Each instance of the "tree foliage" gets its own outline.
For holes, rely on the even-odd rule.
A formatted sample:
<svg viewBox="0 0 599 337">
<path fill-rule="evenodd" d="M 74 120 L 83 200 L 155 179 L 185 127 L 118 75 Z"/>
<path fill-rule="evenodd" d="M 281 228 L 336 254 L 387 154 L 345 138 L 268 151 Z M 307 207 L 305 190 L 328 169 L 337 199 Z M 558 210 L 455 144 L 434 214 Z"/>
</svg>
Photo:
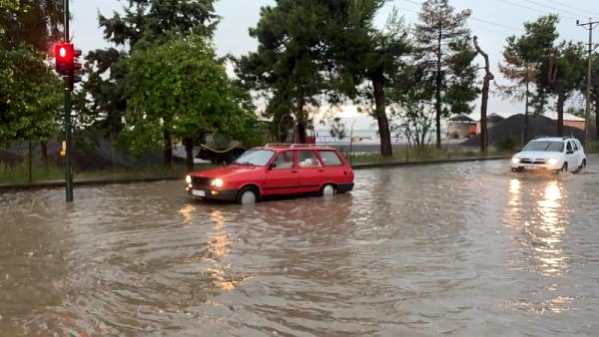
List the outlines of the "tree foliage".
<svg viewBox="0 0 599 337">
<path fill-rule="evenodd" d="M 0 4 L 0 143 L 7 145 L 14 141 L 29 140 L 36 140 L 45 141 L 57 131 L 58 127 L 57 120 L 60 115 L 61 99 L 60 80 L 52 71 L 46 63 L 49 56 L 47 52 L 51 40 L 59 21 L 58 14 L 60 10 L 56 1 L 5 1 Z"/>
<path fill-rule="evenodd" d="M 100 126 L 111 133 L 118 133 L 121 129 L 122 116 L 127 109 L 127 73 L 126 60 L 129 54 L 141 40 L 150 43 L 178 36 L 185 36 L 189 34 L 211 37 L 218 22 L 218 18 L 214 12 L 213 0 L 183 0 L 173 1 L 151 0 L 128 0 L 128 6 L 123 8 L 123 14 L 114 12 L 112 17 L 99 16 L 99 23 L 104 31 L 104 38 L 115 46 L 105 49 L 92 50 L 86 57 L 86 72 L 89 76 L 83 87 L 93 98 L 88 108 L 94 119 L 100 120 Z"/>
<path fill-rule="evenodd" d="M 330 56 L 324 33 L 327 31 L 330 11 L 326 1 L 310 0 L 278 0 L 275 6 L 267 6 L 261 9 L 260 20 L 255 28 L 250 29 L 250 35 L 258 41 L 258 50 L 238 59 L 238 75 L 250 87 L 269 100 L 265 115 L 272 118 L 276 134 L 278 127 L 287 116 L 293 116 L 298 123 L 301 139 L 305 140 L 305 126 L 310 123 L 310 113 L 320 106 L 320 96 L 329 90 L 328 77 L 332 67 Z"/>
<path fill-rule="evenodd" d="M 134 153 L 140 153 L 154 146 L 169 144 L 171 136 L 178 138 L 194 138 L 207 133 L 224 133 L 240 137 L 256 122 L 253 107 L 249 102 L 249 95 L 228 79 L 224 65 L 216 61 L 213 48 L 202 36 L 190 35 L 163 42 L 138 44 L 127 63 L 128 83 L 126 123 L 122 137 Z"/>
<path fill-rule="evenodd" d="M 392 11 L 383 30 L 375 29 L 374 22 L 377 14 L 384 4 L 384 0 L 361 0 L 351 2 L 346 15 L 341 15 L 342 21 L 337 23 L 340 29 L 334 30 L 338 33 L 332 39 L 338 66 L 341 71 L 338 77 L 341 81 L 341 91 L 359 103 L 367 102 L 374 106 L 372 115 L 377 121 L 379 134 L 381 141 L 381 153 L 384 157 L 392 155 L 390 126 L 387 113 L 387 107 L 390 102 L 385 92 L 394 85 L 398 75 L 406 64 L 407 58 L 412 50 L 412 46 L 409 40 L 407 28 L 397 10 Z"/>
<path fill-rule="evenodd" d="M 471 44 L 470 30 L 466 26 L 466 22 L 472 13 L 469 9 L 458 12 L 445 0 L 428 0 L 423 3 L 415 29 L 416 42 L 418 54 L 417 59 L 424 70 L 425 80 L 434 85 L 434 96 L 436 116 L 436 126 L 437 146 L 441 147 L 441 118 L 452 113 L 470 113 L 473 109 L 471 104 L 479 94 L 479 89 L 475 86 L 475 79 L 477 70 L 473 63 L 476 53 Z"/>
</svg>

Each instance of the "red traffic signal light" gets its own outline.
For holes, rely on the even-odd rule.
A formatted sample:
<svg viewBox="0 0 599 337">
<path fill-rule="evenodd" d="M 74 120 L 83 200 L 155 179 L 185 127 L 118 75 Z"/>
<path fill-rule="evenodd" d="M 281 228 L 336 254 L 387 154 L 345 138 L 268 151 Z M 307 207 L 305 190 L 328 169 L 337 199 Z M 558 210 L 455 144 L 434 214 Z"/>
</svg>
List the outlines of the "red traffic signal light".
<svg viewBox="0 0 599 337">
<path fill-rule="evenodd" d="M 67 43 L 60 43 L 55 45 L 54 53 L 55 55 L 55 68 L 58 73 L 67 76 L 67 89 L 73 90 L 74 83 L 80 82 L 82 78 L 75 73 L 83 67 L 78 61 L 78 59 L 82 54 L 81 50 L 75 49 L 73 44 Z"/>
<path fill-rule="evenodd" d="M 68 74 L 73 62 L 73 45 L 66 43 L 55 44 L 54 52 L 55 56 L 55 68 L 58 73 L 64 75 L 68 75 Z"/>
</svg>

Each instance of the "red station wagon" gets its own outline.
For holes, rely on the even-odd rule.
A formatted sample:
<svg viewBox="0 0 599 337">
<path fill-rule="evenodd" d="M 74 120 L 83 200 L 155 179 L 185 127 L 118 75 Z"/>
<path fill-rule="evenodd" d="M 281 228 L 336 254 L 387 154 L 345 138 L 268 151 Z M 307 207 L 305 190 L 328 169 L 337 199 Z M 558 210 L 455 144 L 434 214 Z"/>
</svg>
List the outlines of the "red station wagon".
<svg viewBox="0 0 599 337">
<path fill-rule="evenodd" d="M 333 148 L 302 144 L 267 144 L 266 146 L 249 150 L 240 156 L 233 164 L 223 167 L 203 171 L 191 172 L 186 178 L 186 190 L 192 196 L 197 198 L 218 200 L 235 201 L 242 204 L 254 203 L 264 197 L 273 196 L 318 193 L 326 195 L 351 191 L 354 185 L 354 174 L 351 167 L 340 152 Z"/>
</svg>

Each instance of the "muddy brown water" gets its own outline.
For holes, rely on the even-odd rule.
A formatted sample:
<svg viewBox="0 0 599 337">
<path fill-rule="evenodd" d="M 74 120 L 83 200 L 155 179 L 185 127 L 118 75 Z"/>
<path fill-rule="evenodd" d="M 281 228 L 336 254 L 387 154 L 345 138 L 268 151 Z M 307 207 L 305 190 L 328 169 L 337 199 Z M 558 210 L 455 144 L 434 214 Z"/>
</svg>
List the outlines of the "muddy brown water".
<svg viewBox="0 0 599 337">
<path fill-rule="evenodd" d="M 7 336 L 495 336 L 598 336 L 599 324 L 599 174 L 594 173 L 593 163 L 599 163 L 599 157 L 591 157 L 591 167 L 580 175 L 536 176 L 509 173 L 507 161 L 357 171 L 355 192 L 328 200 L 314 198 L 268 201 L 253 207 L 192 202 L 183 194 L 182 181 L 78 188 L 74 205 L 65 207 L 62 189 L 0 194 L 0 336 Z"/>
</svg>

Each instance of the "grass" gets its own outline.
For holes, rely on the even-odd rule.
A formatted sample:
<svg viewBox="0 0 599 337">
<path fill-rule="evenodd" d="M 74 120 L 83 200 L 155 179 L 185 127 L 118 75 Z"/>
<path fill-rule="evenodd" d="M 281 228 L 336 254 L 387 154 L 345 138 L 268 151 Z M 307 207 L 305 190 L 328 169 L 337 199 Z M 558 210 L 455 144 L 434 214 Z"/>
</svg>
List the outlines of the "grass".
<svg viewBox="0 0 599 337">
<path fill-rule="evenodd" d="M 182 176 L 187 172 L 186 165 L 176 165 L 170 169 L 160 165 L 150 165 L 146 166 L 133 168 L 120 168 L 99 170 L 87 171 L 74 171 L 74 177 L 75 181 L 79 180 L 96 179 L 105 179 L 112 180 L 119 179 Z M 0 163 L 0 184 L 21 184 L 29 182 L 29 173 L 27 161 L 15 166 L 10 166 Z M 32 167 L 32 182 L 36 182 L 56 180 L 64 180 L 64 168 L 56 166 L 45 167 L 39 163 L 35 163 Z M 196 169 L 203 168 L 196 165 Z"/>
<path fill-rule="evenodd" d="M 396 150 L 392 157 L 383 157 L 378 153 L 355 153 L 350 157 L 348 153 L 344 154 L 353 165 L 415 162 L 475 158 L 482 156 L 477 149 L 457 147 L 439 150 L 432 146 L 423 148 L 415 148 Z M 121 168 L 87 171 L 74 171 L 74 180 L 102 179 L 111 180 L 135 178 L 174 177 L 186 175 L 187 170 L 185 166 L 178 164 L 170 169 L 160 165 L 154 165 L 131 168 Z M 0 162 L 0 184 L 25 184 L 29 182 L 29 175 L 27 161 L 15 166 L 9 166 Z M 45 167 L 40 163 L 34 163 L 32 170 L 32 182 L 40 182 L 64 179 L 64 168 L 56 166 Z M 487 156 L 507 155 L 507 153 L 491 149 Z M 196 166 L 196 169 L 208 168 L 210 166 Z M 595 143 L 593 148 L 599 150 L 599 143 Z"/>
<path fill-rule="evenodd" d="M 589 145 L 585 148 L 586 153 L 599 153 L 599 141 L 591 141 Z"/>
<path fill-rule="evenodd" d="M 484 157 L 480 152 L 471 148 L 459 148 L 443 149 L 439 150 L 434 147 L 414 148 L 395 150 L 392 157 L 383 157 L 378 153 L 374 153 L 346 155 L 353 165 L 368 164 L 400 163 L 429 161 L 446 160 L 452 160 Z M 490 148 L 487 156 L 495 156 L 508 155 L 508 153 L 495 150 Z"/>
</svg>

